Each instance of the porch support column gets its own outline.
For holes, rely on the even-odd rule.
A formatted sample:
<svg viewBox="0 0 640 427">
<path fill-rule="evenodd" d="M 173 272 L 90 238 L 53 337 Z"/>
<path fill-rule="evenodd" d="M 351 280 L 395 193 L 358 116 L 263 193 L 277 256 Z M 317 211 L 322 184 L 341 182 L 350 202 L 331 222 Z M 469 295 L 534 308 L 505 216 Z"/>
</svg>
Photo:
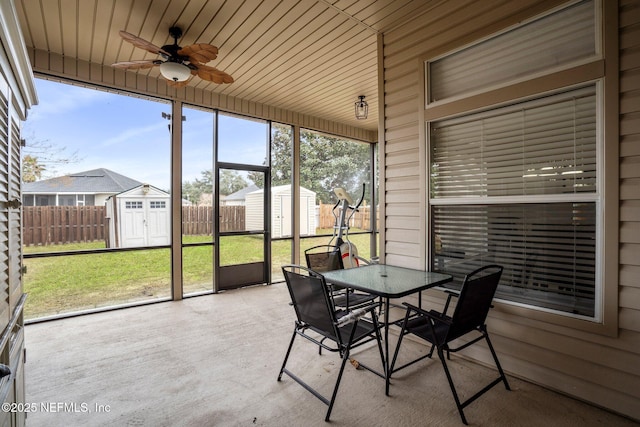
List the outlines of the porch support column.
<svg viewBox="0 0 640 427">
<path fill-rule="evenodd" d="M 293 169 L 292 174 L 292 216 L 293 220 L 292 227 L 293 227 L 292 234 L 292 262 L 295 264 L 300 264 L 300 214 L 301 210 L 300 203 L 300 126 L 293 126 L 293 160 L 292 165 Z"/>
<path fill-rule="evenodd" d="M 171 210 L 171 256 L 172 300 L 179 300 L 183 299 L 182 252 L 182 199 L 181 195 L 182 187 L 182 102 L 174 100 L 172 103 L 171 124 L 171 193 L 172 197 Z"/>
</svg>

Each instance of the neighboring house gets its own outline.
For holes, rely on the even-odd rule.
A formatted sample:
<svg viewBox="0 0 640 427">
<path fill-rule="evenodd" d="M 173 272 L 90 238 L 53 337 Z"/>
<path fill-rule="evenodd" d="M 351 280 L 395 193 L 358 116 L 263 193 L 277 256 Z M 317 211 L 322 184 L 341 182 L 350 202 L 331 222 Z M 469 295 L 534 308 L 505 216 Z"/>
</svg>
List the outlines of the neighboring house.
<svg viewBox="0 0 640 427">
<path fill-rule="evenodd" d="M 106 200 L 111 196 L 141 185 L 144 183 L 104 168 L 91 170 L 34 182 L 23 184 L 22 198 L 24 206 L 103 206 Z"/>
<path fill-rule="evenodd" d="M 221 205 L 228 206 L 244 206 L 245 204 L 246 195 L 252 192 L 259 190 L 259 187 L 253 184 L 226 196 L 222 201 L 221 199 Z"/>
</svg>

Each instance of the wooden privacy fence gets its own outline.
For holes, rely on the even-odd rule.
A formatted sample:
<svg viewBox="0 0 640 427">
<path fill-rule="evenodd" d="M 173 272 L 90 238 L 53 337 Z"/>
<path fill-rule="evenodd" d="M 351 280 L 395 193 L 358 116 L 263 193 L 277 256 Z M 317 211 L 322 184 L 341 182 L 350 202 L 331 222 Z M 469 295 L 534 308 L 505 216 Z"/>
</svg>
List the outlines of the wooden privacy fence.
<svg viewBox="0 0 640 427">
<path fill-rule="evenodd" d="M 24 206 L 23 211 L 23 243 L 27 246 L 104 241 L 108 233 L 108 222 L 105 217 L 106 211 L 104 206 Z M 183 218 L 182 229 L 183 235 L 212 235 L 213 206 L 182 206 L 182 212 Z M 245 230 L 245 206 L 222 206 L 221 210 L 220 227 L 222 232 Z M 316 218 L 316 228 L 327 229 L 332 229 L 335 221 L 332 211 L 333 205 L 323 204 L 317 206 Z M 370 207 L 361 207 L 351 220 L 350 227 L 364 230 L 368 230 L 370 226 Z"/>
<path fill-rule="evenodd" d="M 182 231 L 184 235 L 211 235 L 213 224 L 213 206 L 182 206 Z M 222 206 L 220 209 L 220 231 L 224 232 L 245 230 L 245 206 Z"/>
<path fill-rule="evenodd" d="M 85 243 L 105 240 L 108 234 L 108 222 L 105 217 L 106 211 L 105 206 L 24 206 L 23 211 L 23 242 L 24 246 L 51 245 L 70 243 Z M 213 206 L 182 206 L 183 220 L 183 235 L 212 235 L 213 211 Z M 236 231 L 245 229 L 245 206 L 223 206 L 221 210 L 221 231 Z"/>
<path fill-rule="evenodd" d="M 317 228 L 326 229 L 332 229 L 336 220 L 333 214 L 333 204 L 321 204 L 316 208 L 318 209 L 317 222 Z M 370 206 L 361 206 L 355 214 L 350 222 L 349 227 L 364 230 L 369 230 L 371 223 L 371 211 Z M 335 214 L 339 216 L 339 208 L 336 208 Z"/>
<path fill-rule="evenodd" d="M 22 219 L 23 225 L 23 244 L 27 246 L 38 245 L 51 245 L 67 243 L 79 243 L 105 240 L 105 206 L 24 206 Z"/>
</svg>

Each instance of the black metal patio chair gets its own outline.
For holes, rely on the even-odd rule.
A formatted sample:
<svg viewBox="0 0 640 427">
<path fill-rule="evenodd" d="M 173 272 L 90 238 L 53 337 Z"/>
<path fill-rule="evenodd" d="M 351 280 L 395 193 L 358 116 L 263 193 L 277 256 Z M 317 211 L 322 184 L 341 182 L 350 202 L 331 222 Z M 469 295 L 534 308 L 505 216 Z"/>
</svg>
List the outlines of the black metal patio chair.
<svg viewBox="0 0 640 427">
<path fill-rule="evenodd" d="M 503 382 L 507 390 L 511 390 L 490 340 L 486 324 L 486 319 L 503 270 L 502 266 L 494 265 L 488 265 L 477 269 L 466 276 L 459 293 L 447 291 L 448 296 L 442 313 L 432 310 L 428 311 L 404 302 L 407 308 L 402 325 L 402 331 L 399 338 L 391 365 L 390 372 L 394 372 L 404 368 L 432 355 L 435 348 L 441 361 L 463 424 L 467 424 L 463 409 L 498 383 Z M 461 402 L 445 359 L 450 359 L 450 353 L 462 350 L 483 339 L 487 342 L 500 376 L 465 401 Z M 431 344 L 430 353 L 394 369 L 396 361 L 405 334 L 413 334 Z M 450 346 L 451 342 L 475 331 L 480 335 L 455 347 Z M 447 312 L 452 298 L 458 298 L 452 315 L 448 317 Z"/>
<path fill-rule="evenodd" d="M 326 283 L 323 276 L 305 267 L 294 265 L 287 265 L 282 268 L 296 316 L 293 334 L 278 377 L 279 382 L 285 373 L 328 406 L 325 421 L 329 421 L 345 366 L 352 349 L 372 341 L 376 341 L 381 360 L 382 372 L 384 372 L 385 365 L 378 323 L 374 304 L 351 311 L 336 310 L 331 299 Z M 339 353 L 342 359 L 336 382 L 330 400 L 324 396 L 291 371 L 286 368 L 296 336 L 300 336 L 326 350 Z M 359 362 L 359 366 L 383 378 L 385 375 Z"/>
<path fill-rule="evenodd" d="M 305 258 L 307 267 L 319 273 L 335 270 L 344 269 L 340 247 L 333 245 L 318 245 L 305 250 Z M 357 292 L 352 289 L 348 289 L 330 284 L 332 292 L 331 296 L 336 307 L 343 307 L 347 309 L 359 307 L 370 303 L 375 300 L 377 296 L 362 292 Z"/>
</svg>

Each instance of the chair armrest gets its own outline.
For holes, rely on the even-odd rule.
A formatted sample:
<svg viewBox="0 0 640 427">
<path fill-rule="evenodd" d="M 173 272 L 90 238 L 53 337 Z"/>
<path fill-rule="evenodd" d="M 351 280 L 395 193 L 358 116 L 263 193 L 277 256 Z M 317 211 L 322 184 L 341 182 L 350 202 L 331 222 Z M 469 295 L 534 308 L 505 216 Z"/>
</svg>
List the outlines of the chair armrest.
<svg viewBox="0 0 640 427">
<path fill-rule="evenodd" d="M 460 293 L 459 291 L 449 289 L 445 289 L 444 291 L 447 295 L 447 299 L 443 310 L 443 315 L 447 313 L 452 297 L 459 297 Z"/>
<path fill-rule="evenodd" d="M 433 310 L 427 311 L 421 308 L 408 303 L 404 302 L 403 305 L 407 306 L 409 310 L 414 311 L 417 313 L 435 321 L 449 325 L 452 325 L 451 319 L 447 317 L 442 313 Z"/>
<path fill-rule="evenodd" d="M 364 316 L 369 312 L 377 308 L 378 304 L 369 304 L 369 305 L 350 311 L 339 319 L 336 324 L 339 328 L 350 323 L 357 321 Z"/>
</svg>

